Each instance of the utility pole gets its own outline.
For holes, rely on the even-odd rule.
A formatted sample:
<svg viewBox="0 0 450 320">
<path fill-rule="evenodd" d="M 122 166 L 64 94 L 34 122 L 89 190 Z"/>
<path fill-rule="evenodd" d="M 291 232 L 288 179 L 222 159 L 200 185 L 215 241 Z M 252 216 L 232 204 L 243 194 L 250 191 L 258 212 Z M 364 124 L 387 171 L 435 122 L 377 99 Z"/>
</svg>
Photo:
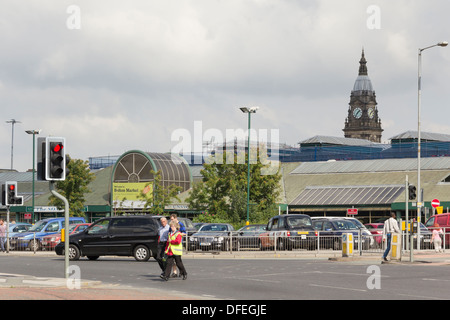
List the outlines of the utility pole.
<svg viewBox="0 0 450 320">
<path fill-rule="evenodd" d="M 5 122 L 7 123 L 11 123 L 12 127 L 12 132 L 11 149 L 11 170 L 13 170 L 13 155 L 14 137 L 14 125 L 17 123 L 21 123 L 21 122 L 14 119 L 12 119 Z"/>
</svg>

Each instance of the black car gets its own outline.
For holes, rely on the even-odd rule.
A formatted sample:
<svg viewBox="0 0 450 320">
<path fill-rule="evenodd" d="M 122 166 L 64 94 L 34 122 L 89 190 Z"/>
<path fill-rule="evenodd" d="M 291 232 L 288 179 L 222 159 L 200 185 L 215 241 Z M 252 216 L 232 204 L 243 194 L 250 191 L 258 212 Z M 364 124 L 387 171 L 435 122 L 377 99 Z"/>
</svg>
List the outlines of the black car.
<svg viewBox="0 0 450 320">
<path fill-rule="evenodd" d="M 158 230 L 160 223 L 158 219 L 150 216 L 116 216 L 101 219 L 94 223 L 85 230 L 69 237 L 69 260 L 78 260 L 81 256 L 85 256 L 90 260 L 95 260 L 100 256 L 106 255 L 129 256 L 134 256 L 137 261 L 147 261 L 151 256 L 155 257 L 157 252 Z M 55 248 L 56 255 L 64 255 L 64 243 L 60 242 Z"/>
<path fill-rule="evenodd" d="M 267 232 L 263 233 L 259 236 L 259 245 L 261 250 L 275 247 L 279 250 L 305 249 L 312 250 L 317 249 L 317 233 L 313 228 L 311 219 L 308 215 L 298 214 L 287 214 L 285 215 L 280 215 L 272 217 L 267 224 Z"/>
<path fill-rule="evenodd" d="M 230 248 L 230 239 L 232 239 L 234 228 L 231 224 L 223 223 L 206 223 L 200 227 L 199 231 L 195 233 L 188 238 L 188 249 L 193 250 L 200 249 L 205 251 L 208 250 L 221 250 L 228 251 Z"/>
</svg>

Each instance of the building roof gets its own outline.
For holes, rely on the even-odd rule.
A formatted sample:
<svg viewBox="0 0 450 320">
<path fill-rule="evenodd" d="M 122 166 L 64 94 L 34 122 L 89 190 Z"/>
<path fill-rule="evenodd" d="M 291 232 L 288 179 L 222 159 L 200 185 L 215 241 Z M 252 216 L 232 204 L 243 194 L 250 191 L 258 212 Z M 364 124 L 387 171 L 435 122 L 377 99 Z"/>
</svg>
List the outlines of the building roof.
<svg viewBox="0 0 450 320">
<path fill-rule="evenodd" d="M 381 185 L 377 186 L 325 186 L 321 187 L 313 186 L 306 187 L 289 205 L 304 205 L 302 206 L 313 205 L 327 206 L 336 205 L 387 205 L 392 203 L 405 189 L 405 185 Z"/>
<path fill-rule="evenodd" d="M 411 158 L 405 159 L 386 159 L 364 160 L 332 161 L 334 160 L 323 162 L 305 162 L 301 164 L 291 172 L 292 175 L 297 174 L 325 174 L 348 173 L 363 173 L 388 172 L 411 171 L 417 170 L 417 159 Z M 426 170 L 450 170 L 450 157 L 421 158 L 421 169 Z"/>
<path fill-rule="evenodd" d="M 323 144 L 332 145 L 359 146 L 372 146 L 378 144 L 365 139 L 358 139 L 341 137 L 327 136 L 317 135 L 315 136 L 300 142 L 299 143 L 301 146 L 314 144 L 318 144 L 323 145 Z"/>
<path fill-rule="evenodd" d="M 437 133 L 423 132 L 421 130 L 421 141 L 425 140 L 430 141 L 450 142 L 450 135 L 448 134 Z M 417 140 L 418 138 L 418 132 L 416 131 L 407 131 L 390 138 L 391 142 L 393 140 Z"/>
</svg>

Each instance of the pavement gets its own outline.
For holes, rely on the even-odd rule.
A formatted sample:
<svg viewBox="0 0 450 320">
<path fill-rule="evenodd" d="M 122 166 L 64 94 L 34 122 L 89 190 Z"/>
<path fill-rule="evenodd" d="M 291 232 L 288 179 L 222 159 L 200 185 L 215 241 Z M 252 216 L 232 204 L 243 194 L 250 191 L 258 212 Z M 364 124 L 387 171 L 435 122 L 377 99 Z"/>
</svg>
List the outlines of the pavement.
<svg viewBox="0 0 450 320">
<path fill-rule="evenodd" d="M 68 280 L 64 278 L 38 277 L 27 275 L 0 273 L 0 300 L 205 300 L 205 297 L 169 292 L 153 288 L 138 288 L 120 285 L 105 284 L 100 281 L 84 280 Z M 432 251 L 418 251 L 414 253 L 413 261 L 410 261 L 409 251 L 403 255 L 401 260 L 391 260 L 387 262 L 381 261 L 381 253 L 366 253 L 362 255 L 356 254 L 350 257 L 342 257 L 342 252 L 305 253 L 301 252 L 272 252 L 250 251 L 217 254 L 209 253 L 196 253 L 190 252 L 183 255 L 183 259 L 310 259 L 325 260 L 337 262 L 393 264 L 418 264 L 430 266 L 445 265 L 450 265 L 450 249 L 443 253 L 436 253 Z M 22 252 L 18 251 L 11 251 L 6 255 L 17 256 L 41 256 L 56 257 L 54 252 L 42 251 L 34 253 L 29 251 Z"/>
</svg>

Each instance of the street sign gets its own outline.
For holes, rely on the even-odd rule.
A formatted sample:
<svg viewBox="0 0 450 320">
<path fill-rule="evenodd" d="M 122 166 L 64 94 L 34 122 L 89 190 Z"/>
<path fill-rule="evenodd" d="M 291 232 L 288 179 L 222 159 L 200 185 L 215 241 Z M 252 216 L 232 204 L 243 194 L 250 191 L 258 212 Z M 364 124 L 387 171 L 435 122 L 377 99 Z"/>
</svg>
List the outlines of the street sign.
<svg viewBox="0 0 450 320">
<path fill-rule="evenodd" d="M 350 215 L 357 215 L 358 213 L 358 209 L 356 208 L 351 208 L 347 209 L 347 214 Z"/>
<path fill-rule="evenodd" d="M 433 199 L 431 203 L 432 207 L 435 208 L 439 207 L 440 205 L 440 201 L 437 199 Z"/>
</svg>

